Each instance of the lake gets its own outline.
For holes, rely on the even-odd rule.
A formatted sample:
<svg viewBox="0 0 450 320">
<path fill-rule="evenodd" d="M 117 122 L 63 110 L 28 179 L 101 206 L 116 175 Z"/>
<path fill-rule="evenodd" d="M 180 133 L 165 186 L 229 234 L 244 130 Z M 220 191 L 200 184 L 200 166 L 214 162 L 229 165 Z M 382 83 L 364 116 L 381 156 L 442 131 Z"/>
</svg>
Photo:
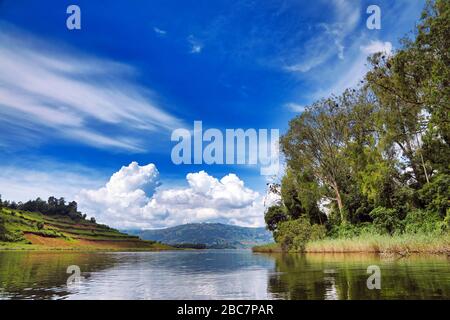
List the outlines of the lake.
<svg viewBox="0 0 450 320">
<path fill-rule="evenodd" d="M 446 256 L 381 257 L 377 255 L 361 254 L 309 254 L 305 255 L 257 254 L 247 250 L 195 250 L 191 251 L 86 253 L 82 252 L 18 252 L 6 251 L 0 252 L 0 299 L 195 299 L 450 299 L 450 258 Z M 379 266 L 381 290 L 367 288 L 367 280 L 371 274 L 366 272 L 369 266 Z M 79 266 L 81 281 L 67 284 L 68 278 L 77 276 L 66 272 L 69 266 Z"/>
</svg>

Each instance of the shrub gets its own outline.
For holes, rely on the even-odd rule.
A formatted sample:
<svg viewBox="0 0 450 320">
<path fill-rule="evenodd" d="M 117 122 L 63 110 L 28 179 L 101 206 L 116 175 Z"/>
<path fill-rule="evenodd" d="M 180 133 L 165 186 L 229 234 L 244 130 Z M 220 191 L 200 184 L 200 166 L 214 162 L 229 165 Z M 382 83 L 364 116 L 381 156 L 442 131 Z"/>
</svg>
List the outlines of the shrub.
<svg viewBox="0 0 450 320">
<path fill-rule="evenodd" d="M 421 210 L 416 209 L 408 213 L 404 221 L 405 231 L 407 233 L 415 234 L 418 233 L 429 233 L 440 232 L 442 228 L 442 222 L 439 217 L 439 216 L 436 212 Z"/>
<path fill-rule="evenodd" d="M 446 216 L 443 222 L 443 229 L 446 231 L 450 231 L 450 208 L 448 208 L 447 211 Z"/>
<path fill-rule="evenodd" d="M 304 251 L 306 243 L 310 239 L 311 235 L 312 228 L 310 223 L 308 219 L 304 217 L 300 217 L 299 219 L 282 222 L 279 224 L 278 231 L 276 237 L 276 241 L 281 247 L 283 251 Z"/>
<path fill-rule="evenodd" d="M 326 233 L 327 231 L 325 226 L 324 225 L 314 224 L 313 226 L 312 224 L 310 238 L 309 240 L 320 240 L 325 238 L 326 237 Z"/>
<path fill-rule="evenodd" d="M 330 235 L 334 238 L 351 238 L 359 235 L 360 231 L 358 227 L 354 225 L 346 223 L 347 224 L 334 225 L 331 230 Z"/>
<path fill-rule="evenodd" d="M 399 218 L 399 214 L 397 210 L 383 207 L 377 207 L 370 212 L 370 215 L 373 219 L 373 224 L 377 230 L 381 233 L 388 233 L 391 235 L 396 231 L 401 231 L 402 228 L 402 224 Z"/>
<path fill-rule="evenodd" d="M 425 205 L 427 210 L 435 212 L 442 218 L 444 218 L 449 207 L 450 189 L 450 175 L 444 174 L 439 174 L 429 183 L 425 184 L 423 188 L 419 192 L 419 198 Z"/>
</svg>

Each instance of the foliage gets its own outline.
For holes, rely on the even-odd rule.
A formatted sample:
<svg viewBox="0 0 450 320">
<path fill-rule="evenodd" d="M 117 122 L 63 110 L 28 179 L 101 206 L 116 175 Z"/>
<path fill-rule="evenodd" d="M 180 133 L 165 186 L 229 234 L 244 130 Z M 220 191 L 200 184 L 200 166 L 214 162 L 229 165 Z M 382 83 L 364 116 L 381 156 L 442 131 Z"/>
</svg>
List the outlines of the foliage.
<svg viewBox="0 0 450 320">
<path fill-rule="evenodd" d="M 437 213 L 417 209 L 409 212 L 404 221 L 405 228 L 405 232 L 410 234 L 423 233 L 436 233 L 434 232 L 440 233 L 443 229 L 443 221 L 439 217 Z"/>
<path fill-rule="evenodd" d="M 373 219 L 373 224 L 375 228 L 379 230 L 381 234 L 386 232 L 391 235 L 397 230 L 401 229 L 401 222 L 398 211 L 395 209 L 390 209 L 382 207 L 378 207 L 370 212 L 370 215 Z"/>
<path fill-rule="evenodd" d="M 83 220 L 87 217 L 77 210 L 77 202 L 73 201 L 67 203 L 63 197 L 58 199 L 52 196 L 45 201 L 38 197 L 38 198 L 34 200 L 30 200 L 24 203 L 20 202 L 19 203 L 6 201 L 2 201 L 2 206 L 7 208 L 31 212 L 38 212 L 47 215 L 53 216 L 57 215 L 70 217 L 73 220 Z"/>
<path fill-rule="evenodd" d="M 311 229 L 310 240 L 314 241 L 315 240 L 320 240 L 325 238 L 326 236 L 327 231 L 325 226 L 324 225 L 314 224 L 311 227 Z"/>
<path fill-rule="evenodd" d="M 429 183 L 425 184 L 423 188 L 418 192 L 419 198 L 422 202 L 427 210 L 431 212 L 437 213 L 443 219 L 449 207 L 450 183 L 450 175 L 446 174 L 439 174 Z"/>
<path fill-rule="evenodd" d="M 307 242 L 311 236 L 311 225 L 305 217 L 300 218 L 295 220 L 286 221 L 279 224 L 279 230 L 275 239 L 276 242 L 279 243 L 283 251 L 304 251 L 305 246 Z"/>
<path fill-rule="evenodd" d="M 277 230 L 278 224 L 282 222 L 287 220 L 287 216 L 283 209 L 283 207 L 279 205 L 274 205 L 270 207 L 269 207 L 266 212 L 264 218 L 265 218 L 265 222 L 268 230 L 274 232 Z"/>
<path fill-rule="evenodd" d="M 320 238 L 326 228 L 328 237 L 347 238 L 367 235 L 436 234 L 448 229 L 450 194 L 450 59 L 450 2 L 443 0 L 428 1 L 414 33 L 415 38 L 402 38 L 401 47 L 393 54 L 376 53 L 369 58 L 370 69 L 359 87 L 346 90 L 343 94 L 322 99 L 307 107 L 305 111 L 290 121 L 288 130 L 279 143 L 288 163 L 286 173 L 281 182 L 280 203 L 268 209 L 265 219 L 268 227 L 284 250 L 302 249 L 311 236 L 311 225 L 318 224 Z"/>
</svg>

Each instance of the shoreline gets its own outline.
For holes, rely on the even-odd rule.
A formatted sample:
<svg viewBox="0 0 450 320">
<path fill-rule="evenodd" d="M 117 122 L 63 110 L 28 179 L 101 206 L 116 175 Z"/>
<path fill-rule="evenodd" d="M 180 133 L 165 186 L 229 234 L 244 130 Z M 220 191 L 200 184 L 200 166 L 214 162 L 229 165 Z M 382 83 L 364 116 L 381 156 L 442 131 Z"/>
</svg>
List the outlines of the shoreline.
<svg viewBox="0 0 450 320">
<path fill-rule="evenodd" d="M 115 241 L 113 240 L 91 241 L 87 244 L 85 239 L 81 244 L 78 240 L 73 241 L 66 241 L 63 244 L 59 243 L 55 245 L 18 243 L 0 242 L 0 252 L 5 251 L 56 251 L 79 252 L 95 252 L 108 251 L 112 252 L 125 251 L 131 252 L 132 251 L 149 251 L 147 252 L 158 251 L 181 250 L 164 244 L 156 243 L 147 243 L 144 241 Z"/>
<path fill-rule="evenodd" d="M 327 239 L 312 241 L 307 243 L 304 252 L 307 253 L 363 253 L 386 254 L 397 254 L 401 255 L 414 254 L 437 254 L 450 255 L 450 234 L 440 236 L 420 235 L 380 236 L 373 235 L 365 237 L 360 236 L 351 238 L 341 239 Z M 252 247 L 252 251 L 256 253 L 283 253 L 281 248 L 276 242 L 264 245 Z M 298 251 L 290 251 L 288 252 L 298 253 Z"/>
</svg>

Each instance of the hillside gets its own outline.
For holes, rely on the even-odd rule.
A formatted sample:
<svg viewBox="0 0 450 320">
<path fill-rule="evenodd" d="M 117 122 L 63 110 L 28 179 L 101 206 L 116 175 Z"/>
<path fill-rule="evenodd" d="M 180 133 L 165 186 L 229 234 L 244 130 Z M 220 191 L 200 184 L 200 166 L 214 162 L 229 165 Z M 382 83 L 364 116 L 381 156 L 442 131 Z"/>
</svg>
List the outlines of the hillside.
<svg viewBox="0 0 450 320">
<path fill-rule="evenodd" d="M 209 248 L 248 248 L 260 244 L 271 242 L 273 241 L 271 233 L 264 228 L 251 228 L 235 226 L 218 223 L 196 223 L 194 224 L 186 224 L 164 229 L 135 231 L 137 230 L 129 230 L 128 233 L 136 235 L 143 239 L 157 241 L 171 245 L 188 244 L 202 244 Z"/>
<path fill-rule="evenodd" d="M 120 232 L 105 225 L 98 224 L 93 221 L 81 219 L 74 220 L 67 216 L 55 215 L 50 216 L 39 213 L 5 208 L 0 208 L 0 249 L 60 249 L 83 250 L 161 250 L 168 249 L 171 247 L 150 241 L 144 241 L 135 236 L 131 236 Z"/>
</svg>

